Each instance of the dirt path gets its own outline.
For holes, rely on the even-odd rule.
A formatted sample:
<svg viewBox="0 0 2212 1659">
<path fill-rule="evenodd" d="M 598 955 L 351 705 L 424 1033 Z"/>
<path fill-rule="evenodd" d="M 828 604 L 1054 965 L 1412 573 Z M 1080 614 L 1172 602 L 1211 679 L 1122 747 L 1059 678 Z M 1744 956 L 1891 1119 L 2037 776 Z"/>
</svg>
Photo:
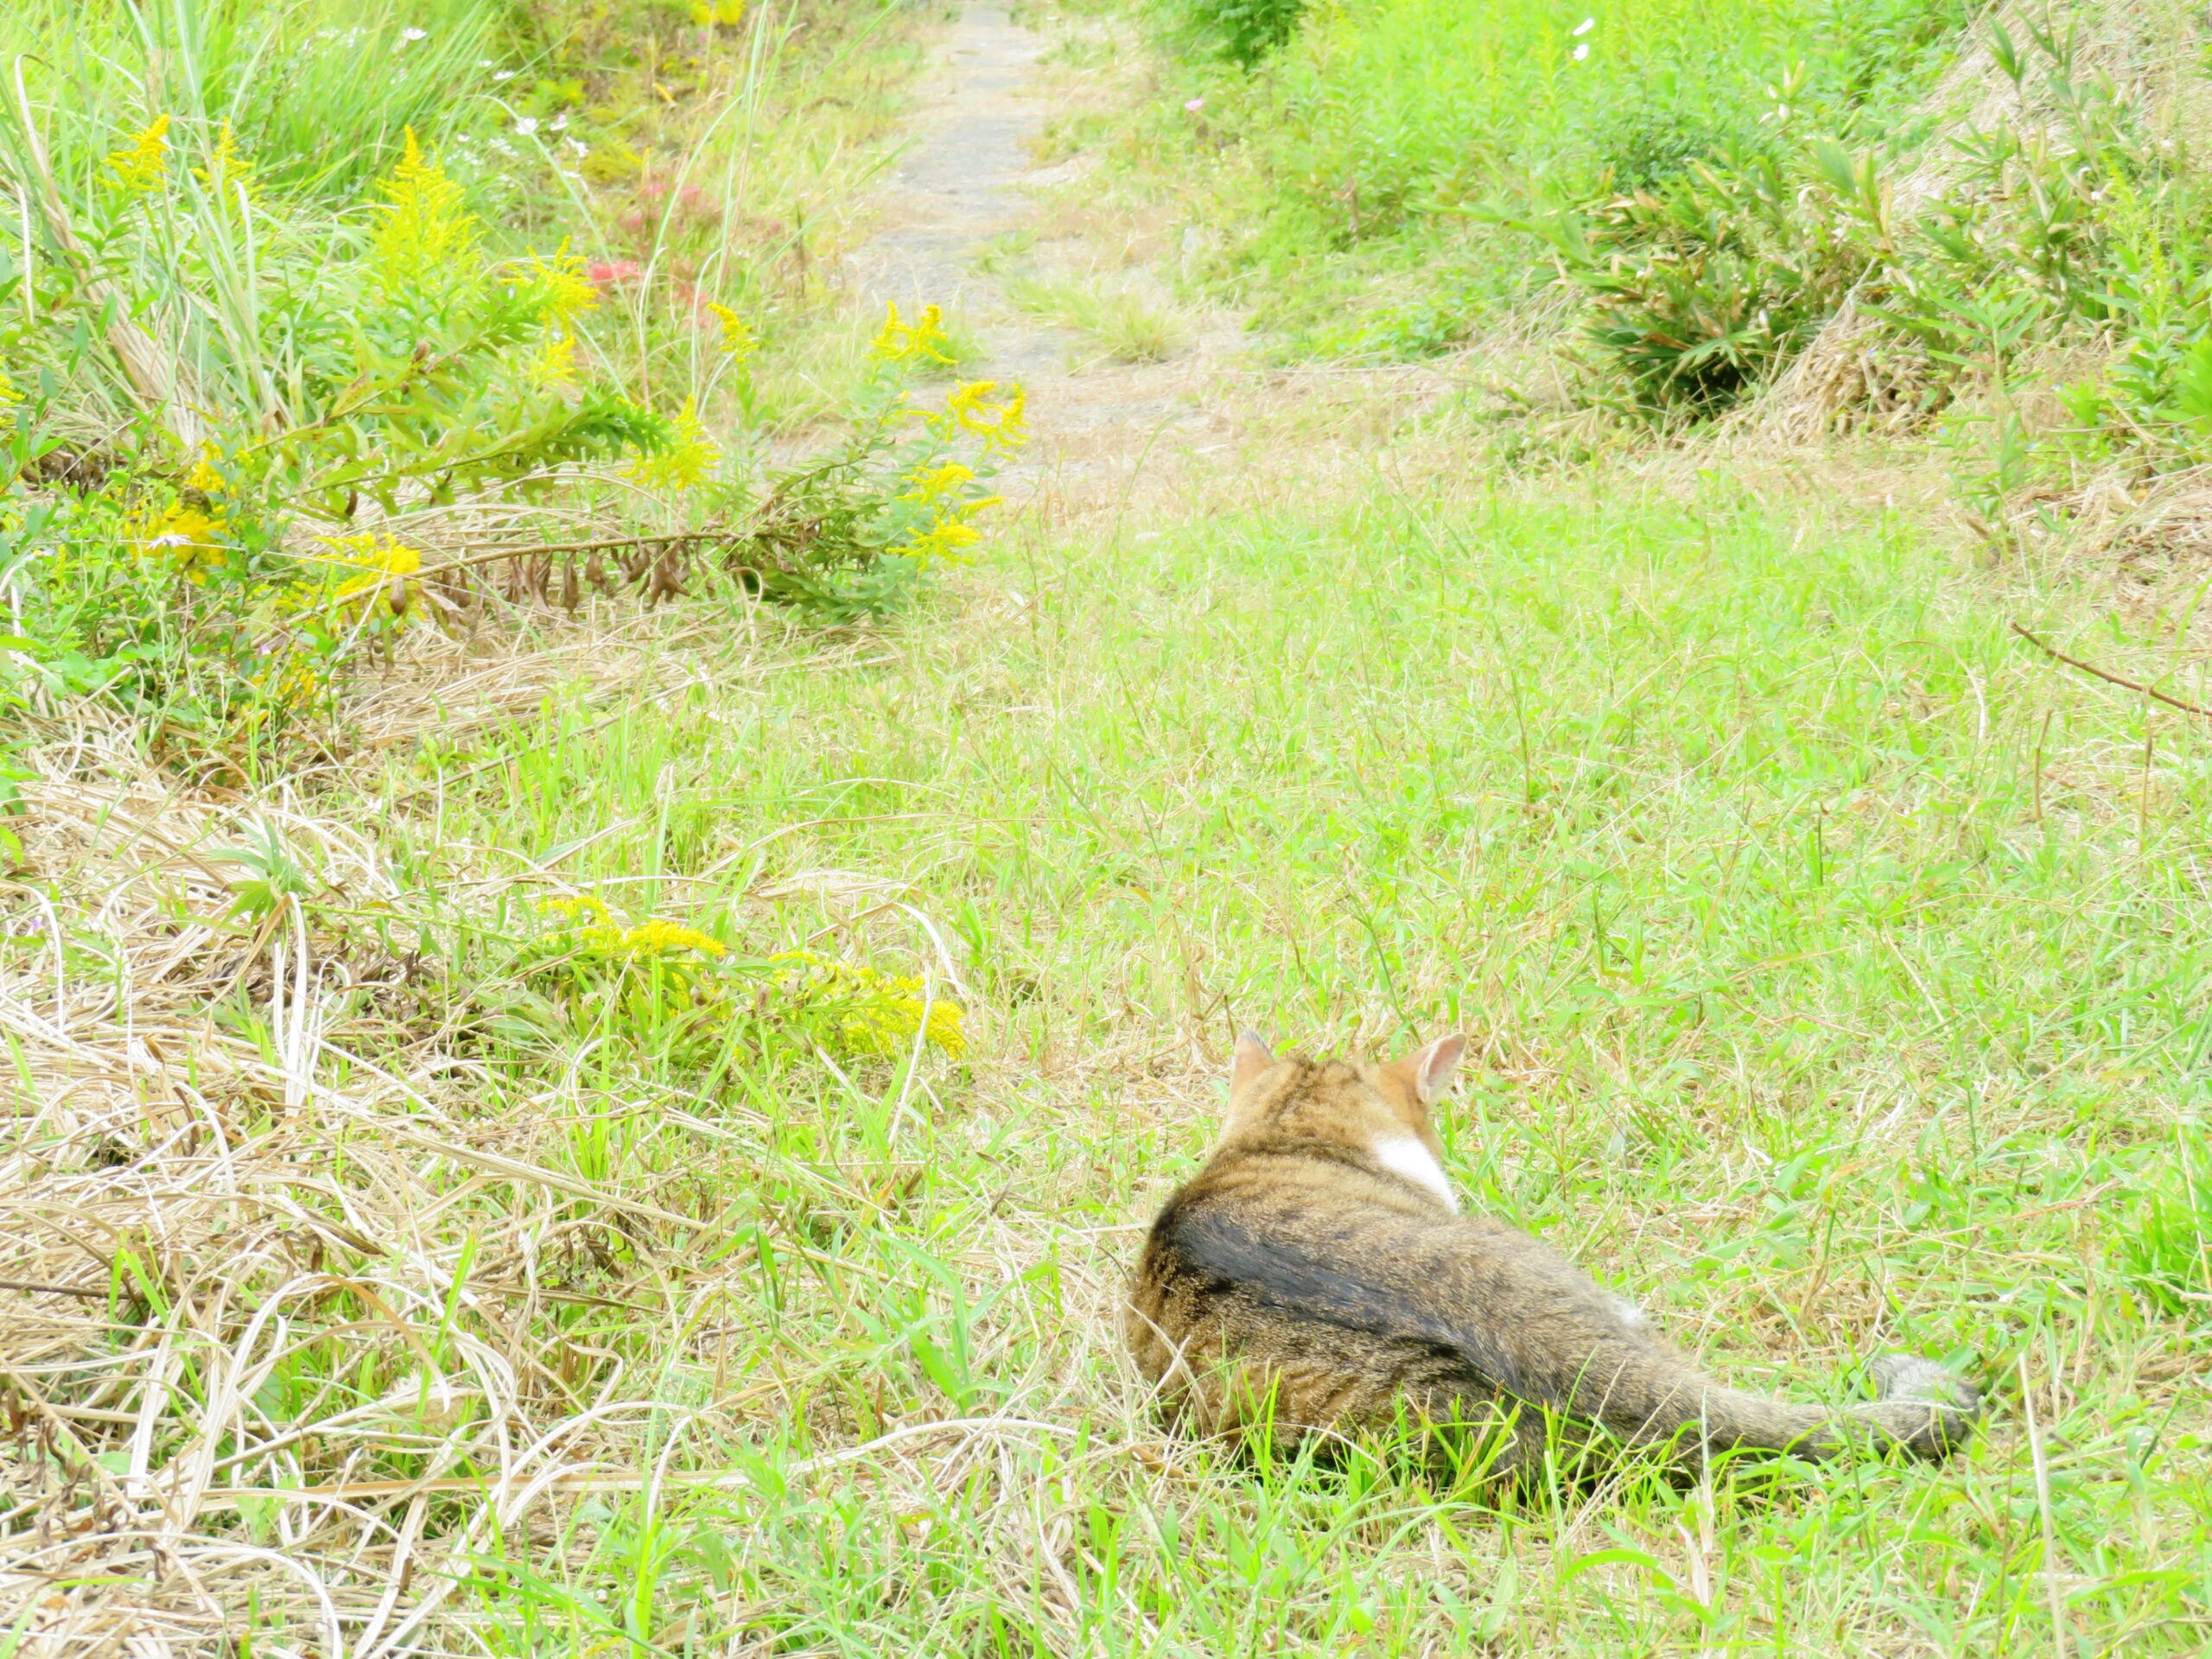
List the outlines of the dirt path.
<svg viewBox="0 0 2212 1659">
<path fill-rule="evenodd" d="M 1037 442 L 1007 477 L 1010 493 L 1068 502 L 1121 488 L 1146 459 L 1224 448 L 1235 435 L 1215 387 L 1246 351 L 1243 333 L 1233 316 L 1198 316 L 1175 304 L 1153 270 L 1160 238 L 1134 238 L 1086 212 L 1078 190 L 1085 163 L 1039 167 L 1033 157 L 1050 111 L 1049 42 L 995 5 L 970 5 L 936 47 L 939 60 L 907 125 L 910 137 L 883 195 L 876 233 L 849 257 L 849 285 L 862 303 L 879 313 L 888 300 L 908 310 L 935 302 L 982 346 L 982 357 L 963 366 L 965 376 L 1023 384 Z M 1016 274 L 1116 292 L 1141 291 L 1177 325 L 1177 344 L 1158 362 L 1119 362 L 1098 339 L 1043 319 L 1016 303 L 1008 288 Z"/>
</svg>

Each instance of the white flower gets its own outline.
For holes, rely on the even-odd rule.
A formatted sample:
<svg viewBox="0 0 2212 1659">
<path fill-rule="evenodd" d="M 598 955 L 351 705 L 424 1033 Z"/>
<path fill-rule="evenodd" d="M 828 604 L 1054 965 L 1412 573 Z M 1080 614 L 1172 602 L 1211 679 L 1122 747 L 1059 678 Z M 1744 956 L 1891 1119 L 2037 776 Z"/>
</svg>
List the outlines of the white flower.
<svg viewBox="0 0 2212 1659">
<path fill-rule="evenodd" d="M 403 30 L 400 38 L 403 44 L 411 43 L 427 38 L 427 31 L 420 28 L 410 27 Z"/>
<path fill-rule="evenodd" d="M 588 154 L 588 143 L 571 137 L 564 139 L 563 143 L 566 148 L 580 158 Z"/>
<path fill-rule="evenodd" d="M 524 137 L 530 137 L 537 132 L 539 124 L 536 118 L 520 117 L 515 121 L 515 130 L 518 134 Z"/>
<path fill-rule="evenodd" d="M 1590 49 L 1587 41 L 1575 45 L 1572 55 L 1574 61 L 1581 61 L 1586 59 Z"/>
<path fill-rule="evenodd" d="M 489 142 L 490 148 L 500 155 L 512 158 L 518 153 L 512 145 L 502 137 L 493 137 Z"/>
<path fill-rule="evenodd" d="M 501 83 L 512 79 L 518 72 L 512 70 L 503 70 L 494 73 L 492 78 L 495 82 Z"/>
<path fill-rule="evenodd" d="M 1571 33 L 1570 38 L 1578 38 L 1589 32 L 1594 28 L 1594 17 L 1586 16 Z"/>
</svg>

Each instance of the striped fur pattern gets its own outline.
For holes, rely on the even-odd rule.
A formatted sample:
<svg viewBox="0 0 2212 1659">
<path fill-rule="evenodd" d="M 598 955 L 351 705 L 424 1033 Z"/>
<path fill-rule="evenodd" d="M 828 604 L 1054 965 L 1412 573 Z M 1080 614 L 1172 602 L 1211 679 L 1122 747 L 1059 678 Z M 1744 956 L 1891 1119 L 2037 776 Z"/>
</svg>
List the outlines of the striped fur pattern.
<svg viewBox="0 0 2212 1659">
<path fill-rule="evenodd" d="M 1980 1402 L 1975 1391 L 1933 1363 L 1890 1356 L 1872 1367 L 1880 1399 L 1842 1413 L 1734 1389 L 1707 1376 L 1650 1332 L 1640 1310 L 1606 1291 L 1551 1247 L 1489 1216 L 1461 1214 L 1445 1176 L 1430 1112 L 1464 1052 L 1464 1039 L 1448 1036 L 1389 1066 L 1276 1058 L 1249 1033 L 1237 1045 L 1224 1136 L 1206 1166 L 1169 1199 L 1152 1228 L 1129 1293 L 1125 1329 L 1139 1368 L 1173 1416 L 1198 1434 L 1236 1433 L 1267 1419 L 1280 1437 L 1317 1429 L 1351 1433 L 1413 1421 L 1481 1432 L 1499 1472 L 1526 1474 L 1542 1463 L 1548 1424 L 1637 1446 L 1663 1446 L 1671 1463 L 1694 1470 L 1713 1451 L 1784 1452 L 1814 1459 L 1870 1447 L 1936 1459 L 1969 1439 Z"/>
</svg>

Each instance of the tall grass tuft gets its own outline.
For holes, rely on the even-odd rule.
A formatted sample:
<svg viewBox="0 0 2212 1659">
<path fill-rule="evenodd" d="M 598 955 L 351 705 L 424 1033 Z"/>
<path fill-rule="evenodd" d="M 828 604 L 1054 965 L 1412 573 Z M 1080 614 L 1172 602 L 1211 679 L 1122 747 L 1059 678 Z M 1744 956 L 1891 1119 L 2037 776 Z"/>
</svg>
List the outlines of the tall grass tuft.
<svg viewBox="0 0 2212 1659">
<path fill-rule="evenodd" d="M 35 111 L 48 135 L 58 175 L 76 188 L 90 188 L 115 132 L 137 130 L 163 112 L 198 128 L 230 124 L 240 149 L 253 155 L 264 186 L 340 202 L 353 199 L 398 150 L 409 127 L 432 143 L 484 113 L 477 95 L 490 91 L 505 9 L 493 0 L 407 0 L 372 7 L 335 0 L 294 0 L 276 6 L 240 0 L 27 0 L 0 21 L 0 54 L 37 58 L 28 77 Z"/>
</svg>

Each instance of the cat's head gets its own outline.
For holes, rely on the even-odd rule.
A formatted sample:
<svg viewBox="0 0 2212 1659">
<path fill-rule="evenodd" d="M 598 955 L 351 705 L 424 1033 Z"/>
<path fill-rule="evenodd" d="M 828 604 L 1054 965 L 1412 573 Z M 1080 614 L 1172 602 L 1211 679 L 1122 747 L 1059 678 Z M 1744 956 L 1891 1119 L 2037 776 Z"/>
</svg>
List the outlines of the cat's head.
<svg viewBox="0 0 2212 1659">
<path fill-rule="evenodd" d="M 1435 1157 L 1443 1151 L 1432 1121 L 1432 1109 L 1448 1088 L 1466 1049 L 1466 1038 L 1458 1033 L 1441 1037 L 1389 1064 L 1362 1065 L 1336 1060 L 1315 1062 L 1297 1055 L 1275 1056 L 1260 1037 L 1248 1031 L 1238 1039 L 1230 1069 L 1228 1112 L 1222 1143 L 1274 1137 L 1341 1141 L 1366 1148 L 1392 1136 L 1412 1135 Z"/>
</svg>

